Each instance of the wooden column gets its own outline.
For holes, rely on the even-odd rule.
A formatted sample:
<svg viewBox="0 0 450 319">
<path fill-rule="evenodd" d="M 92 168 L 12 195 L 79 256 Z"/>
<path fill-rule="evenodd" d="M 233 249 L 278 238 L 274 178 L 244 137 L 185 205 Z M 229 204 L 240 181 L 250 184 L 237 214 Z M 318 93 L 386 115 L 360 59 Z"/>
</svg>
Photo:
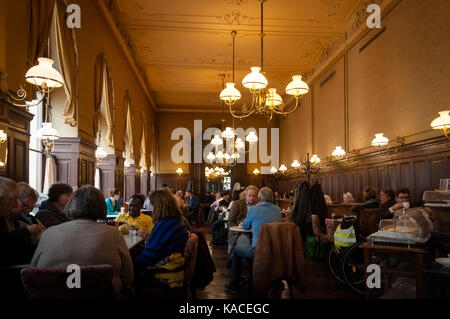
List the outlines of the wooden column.
<svg viewBox="0 0 450 319">
<path fill-rule="evenodd" d="M 129 167 L 125 169 L 124 186 L 124 201 L 128 201 L 131 196 L 135 194 L 140 192 L 140 168 L 139 166 L 135 164 L 131 164 L 130 167 Z"/>
<path fill-rule="evenodd" d="M 30 123 L 33 118 L 32 114 L 28 112 L 23 108 L 16 107 L 0 99 L 0 129 L 7 133 L 8 139 L 6 143 L 6 147 L 8 152 L 6 165 L 0 168 L 0 176 L 8 177 L 16 181 L 24 181 L 28 182 L 29 178 L 29 151 L 28 149 L 30 137 Z"/>
<path fill-rule="evenodd" d="M 101 189 L 106 198 L 108 190 L 109 189 L 117 188 L 121 190 L 121 194 L 123 195 L 124 187 L 124 159 L 120 156 L 114 154 L 110 154 L 104 159 L 103 159 L 100 167 L 101 177 Z"/>
<path fill-rule="evenodd" d="M 149 173 L 146 169 L 140 176 L 140 192 L 145 195 L 147 196 L 149 191 L 149 184 L 150 180 L 149 179 Z"/>
<path fill-rule="evenodd" d="M 80 187 L 83 185 L 94 185 L 96 160 L 95 155 L 96 145 L 81 138 L 73 138 L 63 137 L 55 141 L 54 151 L 52 152 L 55 157 L 57 168 L 57 178 L 58 182 L 66 183 L 72 186 Z"/>
</svg>

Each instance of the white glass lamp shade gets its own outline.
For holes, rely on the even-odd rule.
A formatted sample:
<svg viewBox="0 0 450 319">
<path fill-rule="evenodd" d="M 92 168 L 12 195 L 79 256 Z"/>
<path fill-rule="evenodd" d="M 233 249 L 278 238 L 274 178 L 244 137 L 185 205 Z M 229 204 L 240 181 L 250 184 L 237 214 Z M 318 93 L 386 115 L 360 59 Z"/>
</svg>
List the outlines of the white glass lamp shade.
<svg viewBox="0 0 450 319">
<path fill-rule="evenodd" d="M 279 169 L 280 172 L 285 173 L 283 172 L 287 171 L 287 167 L 283 164 L 282 164 Z"/>
<path fill-rule="evenodd" d="M 379 148 L 388 144 L 389 143 L 389 139 L 383 136 L 385 134 L 381 133 L 377 133 L 376 135 L 375 133 L 375 138 L 371 141 L 371 145 L 377 148 Z"/>
<path fill-rule="evenodd" d="M 300 167 L 300 163 L 296 160 L 294 160 L 291 165 L 291 167 L 296 168 L 294 169 L 298 169 Z"/>
<path fill-rule="evenodd" d="M 216 134 L 214 138 L 211 140 L 211 144 L 215 146 L 221 145 L 223 144 L 223 140 L 220 138 L 219 134 Z"/>
<path fill-rule="evenodd" d="M 103 159 L 107 157 L 107 153 L 106 152 L 103 148 L 99 146 L 95 152 L 95 157 L 98 159 Z"/>
<path fill-rule="evenodd" d="M 303 81 L 301 75 L 294 75 L 292 78 L 294 79 L 287 85 L 286 89 L 286 93 L 290 95 L 293 95 L 297 97 L 301 95 L 303 95 L 309 92 L 309 87 L 306 82 Z"/>
<path fill-rule="evenodd" d="M 226 139 L 230 139 L 234 138 L 235 135 L 233 129 L 230 127 L 226 127 L 226 130 L 222 132 L 222 137 Z"/>
<path fill-rule="evenodd" d="M 316 154 L 313 154 L 310 160 L 310 161 L 312 164 L 316 164 L 320 163 L 321 160 L 320 159 Z"/>
<path fill-rule="evenodd" d="M 242 81 L 243 86 L 251 91 L 257 91 L 266 88 L 268 84 L 268 82 L 264 75 L 260 72 L 261 68 L 259 67 L 251 67 L 251 73 L 247 74 Z"/>
<path fill-rule="evenodd" d="M 271 173 L 273 174 L 277 173 L 278 170 L 274 167 L 271 168 Z"/>
<path fill-rule="evenodd" d="M 209 162 L 213 162 L 215 159 L 215 155 L 211 152 L 207 155 L 207 159 Z"/>
<path fill-rule="evenodd" d="M 332 156 L 333 156 L 337 159 L 342 159 L 345 155 L 346 154 L 345 150 L 343 150 L 341 146 L 336 146 L 336 149 L 332 152 Z"/>
<path fill-rule="evenodd" d="M 44 58 L 38 58 L 39 64 L 30 68 L 27 72 L 25 76 L 26 81 L 34 85 L 41 86 L 45 83 L 46 87 L 53 88 L 61 87 L 64 82 L 62 77 L 60 73 L 52 66 L 54 62 L 52 59 Z"/>
<path fill-rule="evenodd" d="M 237 150 L 241 150 L 245 148 L 245 143 L 240 139 L 242 138 L 237 138 L 235 144 L 235 145 L 237 149 Z"/>
<path fill-rule="evenodd" d="M 39 139 L 44 140 L 49 140 L 53 141 L 59 139 L 60 136 L 59 135 L 57 131 L 52 127 L 52 123 L 48 122 L 44 122 L 43 124 L 42 122 L 42 127 L 37 131 L 35 136 Z"/>
<path fill-rule="evenodd" d="M 254 131 L 250 131 L 246 138 L 246 141 L 252 144 L 252 143 L 256 143 L 258 140 L 258 138 L 255 132 Z"/>
<path fill-rule="evenodd" d="M 447 111 L 443 111 L 439 112 L 439 117 L 433 120 L 431 124 L 431 127 L 434 129 L 439 129 L 441 130 L 446 129 L 450 129 L 450 110 L 445 110 Z"/>
<path fill-rule="evenodd" d="M 180 168 L 179 167 L 176 171 L 177 174 L 179 175 L 183 174 L 183 170 Z"/>
<path fill-rule="evenodd" d="M 277 93 L 275 88 L 270 88 L 266 96 L 266 106 L 271 107 L 269 108 L 274 108 L 282 104 L 283 102 L 283 101 L 280 95 Z"/>
<path fill-rule="evenodd" d="M 239 154 L 234 153 L 231 155 L 231 159 L 234 161 L 238 159 L 239 158 Z"/>
<path fill-rule="evenodd" d="M 253 174 L 257 176 L 258 175 L 260 174 L 260 170 L 256 168 L 255 168 L 253 172 Z"/>
<path fill-rule="evenodd" d="M 227 153 L 225 153 L 224 157 L 225 161 L 229 161 L 231 158 L 231 156 Z"/>
<path fill-rule="evenodd" d="M 130 166 L 130 164 L 128 160 L 125 160 L 124 162 L 124 166 L 125 168 L 129 168 Z"/>
<path fill-rule="evenodd" d="M 7 141 L 7 134 L 2 130 L 0 130 L 0 143 L 3 143 Z"/>
<path fill-rule="evenodd" d="M 222 100 L 229 105 L 233 104 L 241 98 L 241 94 L 238 89 L 235 88 L 235 83 L 229 82 L 231 83 L 226 83 L 226 87 L 221 91 L 220 95 L 220 99 Z"/>
<path fill-rule="evenodd" d="M 224 157 L 224 155 L 222 151 L 219 151 L 216 155 L 216 157 L 218 161 L 222 161 Z"/>
</svg>

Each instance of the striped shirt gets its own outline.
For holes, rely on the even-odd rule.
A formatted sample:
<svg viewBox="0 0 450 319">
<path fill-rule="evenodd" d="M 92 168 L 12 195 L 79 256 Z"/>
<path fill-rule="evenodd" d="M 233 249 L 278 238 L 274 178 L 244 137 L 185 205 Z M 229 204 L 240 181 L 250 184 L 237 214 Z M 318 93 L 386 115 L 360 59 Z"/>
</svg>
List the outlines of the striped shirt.
<svg viewBox="0 0 450 319">
<path fill-rule="evenodd" d="M 181 219 L 171 218 L 160 220 L 156 225 L 155 225 L 147 241 L 143 252 L 138 261 L 147 265 L 154 265 L 168 257 L 174 253 L 180 253 L 184 256 L 185 245 L 188 238 L 188 234 L 185 226 Z"/>
</svg>

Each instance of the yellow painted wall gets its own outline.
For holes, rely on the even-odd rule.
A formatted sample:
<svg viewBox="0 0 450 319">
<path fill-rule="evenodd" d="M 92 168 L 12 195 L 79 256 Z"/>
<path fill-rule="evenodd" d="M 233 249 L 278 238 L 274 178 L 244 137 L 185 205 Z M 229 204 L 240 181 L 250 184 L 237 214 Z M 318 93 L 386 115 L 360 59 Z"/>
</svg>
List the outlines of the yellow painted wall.
<svg viewBox="0 0 450 319">
<path fill-rule="evenodd" d="M 430 122 L 438 116 L 438 111 L 447 110 L 450 106 L 450 58 L 449 23 L 450 1 L 438 0 L 431 2 L 416 0 L 403 0 L 381 21 L 386 30 L 363 50 L 359 51 L 379 30 L 375 29 L 361 37 L 355 46 L 346 48 L 348 79 L 348 128 L 345 127 L 345 70 L 344 55 L 325 70 L 324 74 L 309 84 L 313 87 L 304 99 L 305 103 L 313 98 L 314 122 L 310 121 L 310 113 L 306 103 L 297 111 L 281 122 L 281 147 L 282 161 L 289 164 L 300 156 L 304 157 L 314 142 L 314 151 L 323 159 L 330 155 L 336 145 L 344 146 L 346 129 L 348 133 L 348 144 L 347 151 L 368 147 L 375 133 L 384 132 L 387 137 L 393 139 L 397 136 L 407 136 L 430 129 Z M 406 138 L 408 143 L 434 136 L 439 136 L 439 132 L 431 131 Z M 320 88 L 320 84 L 332 71 L 336 71 L 336 75 Z M 315 135 L 308 134 L 313 130 Z"/>
<path fill-rule="evenodd" d="M 225 126 L 232 126 L 232 119 L 230 115 L 226 113 L 224 117 L 222 113 L 179 113 L 159 112 L 158 117 L 159 163 L 158 162 L 157 173 L 162 174 L 175 174 L 176 168 L 181 167 L 185 173 L 189 172 L 189 164 L 183 163 L 177 164 L 172 161 L 171 156 L 172 147 L 180 141 L 174 140 L 172 142 L 171 137 L 172 131 L 176 128 L 181 127 L 189 129 L 192 137 L 194 133 L 194 120 L 202 120 L 202 126 L 204 130 L 210 127 L 216 127 L 221 128 L 221 119 L 226 118 Z M 240 127 L 245 130 L 252 127 L 259 131 L 259 128 L 267 128 L 269 138 L 268 149 L 269 156 L 271 147 L 270 138 L 270 129 L 275 128 L 279 126 L 277 118 L 268 123 L 265 118 L 257 116 L 251 116 L 250 118 L 239 120 L 235 119 L 235 128 Z M 259 162 L 260 163 L 248 163 L 247 167 L 247 171 L 250 175 L 255 168 L 259 169 L 261 165 L 266 165 Z"/>
<path fill-rule="evenodd" d="M 94 1 L 90 0 L 74 0 L 69 3 L 79 4 L 81 8 L 81 28 L 75 30 L 79 59 L 79 94 L 78 125 L 75 131 L 62 122 L 61 113 L 64 106 L 64 94 L 62 88 L 53 97 L 52 102 L 54 110 L 55 126 L 62 136 L 76 136 L 81 137 L 91 142 L 95 142 L 93 131 L 94 87 L 94 69 L 96 57 L 100 52 L 104 52 L 112 73 L 114 89 L 115 124 L 114 129 L 115 148 L 117 154 L 121 154 L 124 148 L 123 141 L 124 126 L 126 122 L 123 118 L 124 111 L 124 98 L 125 90 L 129 89 L 134 109 L 135 125 L 133 126 L 134 132 L 134 151 L 137 164 L 140 157 L 140 146 L 142 130 L 143 117 L 147 118 L 147 153 L 148 157 L 153 139 L 152 134 L 155 116 L 150 103 L 123 53 L 114 38 L 113 33 L 107 25 Z M 27 38 L 26 24 L 27 10 L 26 0 L 6 1 L 7 12 L 6 23 L 6 67 L 8 71 L 8 85 L 10 89 L 18 89 L 20 85 L 24 83 L 24 76 L 26 72 Z M 102 132 L 102 137 L 106 136 L 106 132 Z"/>
</svg>

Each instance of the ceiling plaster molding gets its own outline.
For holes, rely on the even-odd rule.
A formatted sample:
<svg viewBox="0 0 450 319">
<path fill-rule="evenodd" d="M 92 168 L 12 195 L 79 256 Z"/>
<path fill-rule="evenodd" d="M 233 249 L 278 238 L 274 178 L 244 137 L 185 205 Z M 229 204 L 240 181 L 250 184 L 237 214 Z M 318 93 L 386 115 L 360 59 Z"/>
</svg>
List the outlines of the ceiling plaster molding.
<svg viewBox="0 0 450 319">
<path fill-rule="evenodd" d="M 118 45 L 125 57 L 132 70 L 136 77 L 153 109 L 157 111 L 156 105 L 153 99 L 150 94 L 147 86 L 138 68 L 135 60 L 129 50 L 129 46 L 125 42 L 114 21 L 107 6 L 106 5 L 104 0 L 96 0 L 95 3 L 107 25 L 110 29 L 113 35 L 114 40 L 118 43 Z"/>
</svg>

